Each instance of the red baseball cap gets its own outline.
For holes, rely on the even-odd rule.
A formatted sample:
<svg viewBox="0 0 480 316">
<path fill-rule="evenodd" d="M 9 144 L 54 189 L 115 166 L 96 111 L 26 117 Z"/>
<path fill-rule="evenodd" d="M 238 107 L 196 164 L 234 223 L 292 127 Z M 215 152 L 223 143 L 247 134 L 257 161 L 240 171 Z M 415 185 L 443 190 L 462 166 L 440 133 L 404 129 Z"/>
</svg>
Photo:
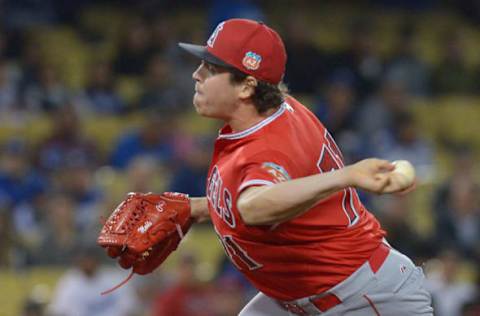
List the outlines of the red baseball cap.
<svg viewBox="0 0 480 316">
<path fill-rule="evenodd" d="M 228 67 L 233 67 L 260 80 L 275 84 L 280 83 L 284 75 L 286 62 L 286 51 L 283 42 L 278 33 L 261 22 L 245 19 L 232 19 L 220 22 L 208 40 L 206 46 L 183 43 L 179 43 L 179 46 L 188 52 L 210 63 L 221 66 Z"/>
</svg>

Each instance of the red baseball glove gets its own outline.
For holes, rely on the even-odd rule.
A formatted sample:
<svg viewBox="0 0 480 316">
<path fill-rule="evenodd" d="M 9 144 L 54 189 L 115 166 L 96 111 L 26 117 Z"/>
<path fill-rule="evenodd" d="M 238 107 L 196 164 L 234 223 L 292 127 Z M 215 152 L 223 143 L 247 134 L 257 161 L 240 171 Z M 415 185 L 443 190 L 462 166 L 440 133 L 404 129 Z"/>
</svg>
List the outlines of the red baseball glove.
<svg viewBox="0 0 480 316">
<path fill-rule="evenodd" d="M 133 267 L 132 272 L 143 275 L 151 272 L 159 266 L 177 247 L 184 235 L 189 229 L 193 221 L 191 217 L 190 201 L 187 195 L 179 193 L 167 192 L 162 194 L 142 193 L 129 193 L 126 199 L 112 213 L 104 225 L 97 240 L 98 244 L 106 249 L 109 256 L 118 259 L 119 264 L 126 269 Z"/>
</svg>

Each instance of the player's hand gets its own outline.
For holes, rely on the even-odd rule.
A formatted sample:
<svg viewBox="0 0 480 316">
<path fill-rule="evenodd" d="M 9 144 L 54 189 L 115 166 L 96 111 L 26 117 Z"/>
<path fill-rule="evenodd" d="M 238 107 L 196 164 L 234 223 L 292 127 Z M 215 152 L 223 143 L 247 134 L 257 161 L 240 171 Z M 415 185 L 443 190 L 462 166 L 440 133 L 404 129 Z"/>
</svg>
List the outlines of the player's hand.
<svg viewBox="0 0 480 316">
<path fill-rule="evenodd" d="M 371 158 L 370 159 L 366 159 L 346 167 L 347 176 L 349 180 L 350 185 L 367 191 L 379 194 L 386 193 L 386 189 L 395 193 L 395 187 L 390 182 L 390 177 L 391 171 L 393 171 L 395 167 L 393 164 L 386 160 Z"/>
<path fill-rule="evenodd" d="M 371 192 L 379 194 L 395 193 L 401 195 L 405 194 L 415 189 L 416 185 L 416 180 L 407 186 L 405 186 L 405 179 L 395 171 L 395 165 L 388 161 L 372 158 L 361 161 L 347 167 L 349 177 L 353 186 Z"/>
<path fill-rule="evenodd" d="M 389 180 L 387 185 L 383 188 L 382 192 L 378 192 L 382 194 L 390 193 L 394 193 L 400 195 L 404 195 L 412 191 L 416 188 L 417 184 L 416 180 L 410 185 L 406 187 L 404 187 L 404 185 L 402 181 L 398 179 L 398 176 L 394 173 L 390 172 L 389 175 Z"/>
<path fill-rule="evenodd" d="M 391 163 L 396 167 L 393 171 L 389 172 L 389 183 L 384 189 L 382 193 L 396 193 L 401 195 L 409 192 L 413 190 L 416 186 L 415 169 L 413 165 L 409 161 L 405 160 L 396 160 Z"/>
</svg>

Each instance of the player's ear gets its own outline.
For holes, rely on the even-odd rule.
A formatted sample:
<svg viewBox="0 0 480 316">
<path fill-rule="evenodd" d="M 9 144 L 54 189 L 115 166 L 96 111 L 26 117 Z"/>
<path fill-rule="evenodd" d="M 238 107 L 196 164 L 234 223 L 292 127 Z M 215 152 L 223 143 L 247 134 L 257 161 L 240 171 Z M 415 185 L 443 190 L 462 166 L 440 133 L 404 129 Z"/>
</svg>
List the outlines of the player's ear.
<svg viewBox="0 0 480 316">
<path fill-rule="evenodd" d="M 255 89 L 258 83 L 256 78 L 255 80 L 255 78 L 251 76 L 247 76 L 243 82 L 242 81 L 239 97 L 242 99 L 247 99 L 251 97 L 255 92 Z"/>
</svg>

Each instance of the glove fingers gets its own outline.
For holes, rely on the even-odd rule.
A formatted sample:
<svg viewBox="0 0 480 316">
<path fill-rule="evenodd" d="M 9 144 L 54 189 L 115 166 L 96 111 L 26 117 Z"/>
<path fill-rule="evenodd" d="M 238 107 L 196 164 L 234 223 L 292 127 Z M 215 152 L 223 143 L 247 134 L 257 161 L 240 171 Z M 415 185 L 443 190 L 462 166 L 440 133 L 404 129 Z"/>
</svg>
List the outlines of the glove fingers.
<svg viewBox="0 0 480 316">
<path fill-rule="evenodd" d="M 107 253 L 109 257 L 114 258 L 115 258 L 121 255 L 122 251 L 122 248 L 120 247 L 106 247 Z"/>
<path fill-rule="evenodd" d="M 135 255 L 128 252 L 122 254 L 119 259 L 118 261 L 121 267 L 125 269 L 128 269 L 132 267 L 137 259 L 137 258 Z"/>
<path fill-rule="evenodd" d="M 138 274 L 142 275 L 150 273 L 166 260 L 169 255 L 176 249 L 181 239 L 176 236 L 172 236 L 172 238 L 167 239 L 153 247 L 151 251 L 149 256 L 144 259 L 146 260 L 139 261 L 134 264 L 133 271 Z"/>
</svg>

